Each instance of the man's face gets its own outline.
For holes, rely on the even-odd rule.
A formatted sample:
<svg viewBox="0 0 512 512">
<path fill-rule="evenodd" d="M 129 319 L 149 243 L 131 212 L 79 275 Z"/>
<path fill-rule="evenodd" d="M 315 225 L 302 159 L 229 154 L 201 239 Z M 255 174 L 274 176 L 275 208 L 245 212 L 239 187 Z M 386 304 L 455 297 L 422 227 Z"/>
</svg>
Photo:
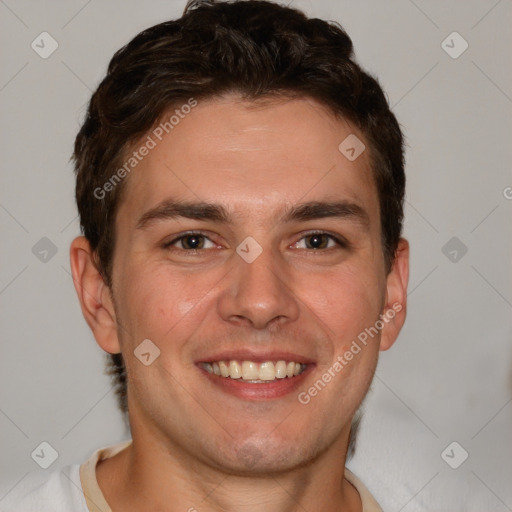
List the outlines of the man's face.
<svg viewBox="0 0 512 512">
<path fill-rule="evenodd" d="M 378 357 L 380 331 L 305 405 L 298 400 L 350 347 L 359 334 L 376 323 L 389 300 L 381 239 L 378 196 L 371 174 L 368 150 L 351 162 L 337 147 L 350 134 L 362 135 L 344 121 L 335 120 L 319 103 L 305 99 L 256 106 L 232 96 L 200 103 L 146 156 L 131 172 L 116 219 L 116 240 L 113 267 L 113 293 L 119 340 L 129 377 L 129 407 L 133 436 L 150 436 L 164 449 L 231 471 L 270 471 L 296 467 L 324 452 L 327 447 L 346 444 L 353 415 L 368 390 Z M 136 358 L 133 351 L 147 338 L 159 348 L 160 356 L 147 367 Z M 301 375 L 273 379 L 272 366 L 262 362 L 273 362 L 280 377 L 296 363 L 306 366 Z M 246 380 L 208 373 L 221 360 L 234 377 L 241 366 Z M 209 208 L 191 207 L 177 215 L 175 202 L 210 204 Z"/>
</svg>

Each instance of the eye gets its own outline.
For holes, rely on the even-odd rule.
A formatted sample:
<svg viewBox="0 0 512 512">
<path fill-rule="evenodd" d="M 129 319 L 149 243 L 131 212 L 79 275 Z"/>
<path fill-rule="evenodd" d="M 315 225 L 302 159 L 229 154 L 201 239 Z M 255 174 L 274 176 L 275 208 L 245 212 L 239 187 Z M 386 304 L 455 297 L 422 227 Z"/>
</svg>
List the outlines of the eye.
<svg viewBox="0 0 512 512">
<path fill-rule="evenodd" d="M 344 248 L 349 245 L 342 238 L 323 232 L 313 232 L 307 234 L 294 244 L 294 247 L 299 249 L 322 250 L 330 249 L 338 247 Z M 171 248 L 190 252 L 205 249 L 210 249 L 218 246 L 213 242 L 204 234 L 196 232 L 191 232 L 183 234 L 164 244 L 165 249 Z"/>
<path fill-rule="evenodd" d="M 200 233 L 188 233 L 180 236 L 167 243 L 164 244 L 164 248 L 174 247 L 178 249 L 190 251 L 204 249 L 212 248 L 217 246 L 209 238 L 204 235 Z"/>
<path fill-rule="evenodd" d="M 305 249 L 311 249 L 315 250 L 322 249 L 330 249 L 337 246 L 340 247 L 345 247 L 348 245 L 339 238 L 334 236 L 327 233 L 319 232 L 314 232 L 306 235 L 298 242 L 294 244 L 296 248 Z"/>
</svg>

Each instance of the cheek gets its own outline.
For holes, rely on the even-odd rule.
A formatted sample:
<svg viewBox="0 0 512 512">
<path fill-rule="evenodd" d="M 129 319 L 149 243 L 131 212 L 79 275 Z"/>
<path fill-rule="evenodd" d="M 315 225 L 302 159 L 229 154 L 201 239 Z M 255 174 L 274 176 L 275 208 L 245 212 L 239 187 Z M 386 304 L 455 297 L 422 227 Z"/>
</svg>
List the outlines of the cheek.
<svg viewBox="0 0 512 512">
<path fill-rule="evenodd" d="M 178 302 L 175 290 L 180 290 L 180 287 L 171 274 L 166 275 L 162 272 L 152 271 L 149 265 L 131 265 L 122 270 L 125 277 L 122 283 L 117 287 L 116 294 L 119 299 L 116 304 L 120 321 L 125 325 L 129 325 L 129 337 L 135 340 L 141 338 L 159 339 L 162 333 L 172 325 L 179 312 L 176 306 Z"/>
<path fill-rule="evenodd" d="M 331 334 L 336 335 L 338 342 L 346 343 L 351 341 L 350 337 L 354 336 L 376 321 L 381 310 L 384 293 L 383 284 L 371 266 L 367 266 L 363 269 L 347 266 L 342 269 L 326 273 L 317 279 L 307 280 L 300 278 L 301 286 L 300 296 L 318 318 L 330 328 Z"/>
<path fill-rule="evenodd" d="M 198 322 L 198 315 L 204 312 L 203 306 L 209 301 L 208 292 L 214 285 L 216 281 L 215 277 L 206 273 L 196 274 L 185 273 L 169 266 L 150 262 L 145 264 L 141 263 L 127 270 L 125 275 L 130 276 L 119 291 L 119 297 L 123 298 L 120 310 L 121 319 L 127 320 L 130 325 L 130 334 L 133 333 L 136 340 L 147 338 L 154 340 L 161 347 L 168 346 L 171 339 L 175 348 L 181 339 L 186 339 L 197 326 Z"/>
</svg>

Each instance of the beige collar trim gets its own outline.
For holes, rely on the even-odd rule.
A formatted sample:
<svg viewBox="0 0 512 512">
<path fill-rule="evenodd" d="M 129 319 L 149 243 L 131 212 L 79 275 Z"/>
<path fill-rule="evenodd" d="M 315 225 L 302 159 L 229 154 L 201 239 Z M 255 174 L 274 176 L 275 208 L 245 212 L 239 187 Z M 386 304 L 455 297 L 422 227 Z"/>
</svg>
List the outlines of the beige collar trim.
<svg viewBox="0 0 512 512">
<path fill-rule="evenodd" d="M 84 463 L 80 467 L 80 479 L 84 495 L 89 512 L 113 512 L 106 501 L 97 481 L 96 476 L 96 467 L 99 461 L 112 457 L 131 444 L 132 440 L 106 447 L 98 450 Z"/>
</svg>

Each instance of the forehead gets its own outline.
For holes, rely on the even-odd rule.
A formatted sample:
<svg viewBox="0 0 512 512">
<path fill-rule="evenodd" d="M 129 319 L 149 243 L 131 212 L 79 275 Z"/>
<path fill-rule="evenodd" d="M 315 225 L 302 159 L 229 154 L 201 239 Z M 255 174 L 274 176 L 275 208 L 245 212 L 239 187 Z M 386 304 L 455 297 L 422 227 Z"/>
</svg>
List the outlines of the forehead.
<svg viewBox="0 0 512 512">
<path fill-rule="evenodd" d="M 171 196 L 178 199 L 207 201 L 223 204 L 230 210 L 238 212 L 240 220 L 257 212 L 266 215 L 300 201 L 311 201 L 337 197 L 363 204 L 378 215 L 377 200 L 368 153 L 365 149 L 353 162 L 343 151 L 346 139 L 364 144 L 364 137 L 346 120 L 336 118 L 326 107 L 311 99 L 268 100 L 263 103 L 245 101 L 233 95 L 199 102 L 193 109 L 173 110 L 162 116 L 163 122 L 173 121 L 167 127 L 169 133 L 155 126 L 134 146 L 134 150 L 150 139 L 152 147 L 129 175 L 120 208 L 127 214 L 148 209 Z"/>
</svg>

